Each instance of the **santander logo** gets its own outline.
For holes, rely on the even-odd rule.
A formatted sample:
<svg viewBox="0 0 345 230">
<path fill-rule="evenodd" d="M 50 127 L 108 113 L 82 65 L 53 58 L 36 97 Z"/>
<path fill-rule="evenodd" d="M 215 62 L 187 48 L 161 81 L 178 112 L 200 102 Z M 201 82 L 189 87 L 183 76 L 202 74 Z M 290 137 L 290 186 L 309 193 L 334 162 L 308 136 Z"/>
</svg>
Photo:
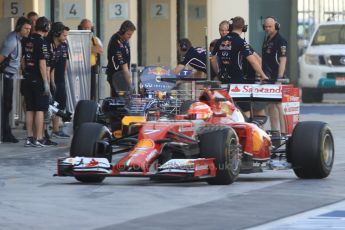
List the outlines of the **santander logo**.
<svg viewBox="0 0 345 230">
<path fill-rule="evenodd" d="M 270 85 L 250 84 L 231 84 L 229 92 L 230 96 L 235 97 L 233 98 L 240 97 L 251 97 L 266 98 L 270 98 L 281 99 L 282 97 L 282 93 L 283 89 L 282 85 Z"/>
<path fill-rule="evenodd" d="M 241 84 L 243 85 L 237 84 L 239 85 L 233 85 L 230 90 L 231 93 L 263 93 L 267 94 L 268 93 L 272 93 L 276 94 L 278 93 L 282 93 L 282 86 L 280 85 L 253 85 Z"/>
<path fill-rule="evenodd" d="M 272 86 L 266 86 L 264 85 L 256 87 L 253 87 L 249 85 L 244 85 L 242 91 L 242 92 L 247 93 L 272 93 L 276 94 L 277 93 L 281 93 L 282 91 L 282 87 L 280 85 Z"/>
</svg>

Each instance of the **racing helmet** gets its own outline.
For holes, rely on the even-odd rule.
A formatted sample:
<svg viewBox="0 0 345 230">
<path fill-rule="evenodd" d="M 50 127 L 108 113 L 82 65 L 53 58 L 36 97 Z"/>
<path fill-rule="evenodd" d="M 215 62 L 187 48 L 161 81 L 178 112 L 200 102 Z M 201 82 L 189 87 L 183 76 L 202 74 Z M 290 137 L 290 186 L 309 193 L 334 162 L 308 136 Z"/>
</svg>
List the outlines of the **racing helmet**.
<svg viewBox="0 0 345 230">
<path fill-rule="evenodd" d="M 190 107 L 188 110 L 188 116 L 191 118 L 207 120 L 208 119 L 212 116 L 213 112 L 210 107 L 206 103 L 200 102 L 194 102 Z"/>
</svg>

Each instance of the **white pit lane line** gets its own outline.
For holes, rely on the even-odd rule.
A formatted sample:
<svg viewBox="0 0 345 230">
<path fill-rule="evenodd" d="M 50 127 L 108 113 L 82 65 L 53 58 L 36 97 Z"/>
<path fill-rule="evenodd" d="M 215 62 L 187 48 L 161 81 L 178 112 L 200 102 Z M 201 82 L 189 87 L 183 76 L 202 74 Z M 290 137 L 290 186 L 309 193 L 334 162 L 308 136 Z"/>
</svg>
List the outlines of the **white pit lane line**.
<svg viewBox="0 0 345 230">
<path fill-rule="evenodd" d="M 277 229 L 284 230 L 308 230 L 341 229 L 345 229 L 345 200 L 340 202 L 309 211 L 298 214 L 285 218 L 262 225 L 246 229 L 249 230 L 273 230 Z"/>
</svg>

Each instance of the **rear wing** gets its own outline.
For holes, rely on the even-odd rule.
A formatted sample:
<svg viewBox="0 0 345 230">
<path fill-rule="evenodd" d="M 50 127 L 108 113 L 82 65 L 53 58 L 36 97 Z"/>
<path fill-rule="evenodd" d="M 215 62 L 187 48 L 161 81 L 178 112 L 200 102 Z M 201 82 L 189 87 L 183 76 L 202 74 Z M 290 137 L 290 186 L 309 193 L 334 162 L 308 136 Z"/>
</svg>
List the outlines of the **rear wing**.
<svg viewBox="0 0 345 230">
<path fill-rule="evenodd" d="M 282 107 L 286 125 L 288 134 L 291 134 L 294 127 L 299 121 L 300 109 L 300 96 L 299 89 L 290 84 L 289 85 L 273 84 L 230 84 L 228 94 L 236 101 L 242 101 L 255 102 L 259 101 L 263 102 L 282 103 Z"/>
</svg>

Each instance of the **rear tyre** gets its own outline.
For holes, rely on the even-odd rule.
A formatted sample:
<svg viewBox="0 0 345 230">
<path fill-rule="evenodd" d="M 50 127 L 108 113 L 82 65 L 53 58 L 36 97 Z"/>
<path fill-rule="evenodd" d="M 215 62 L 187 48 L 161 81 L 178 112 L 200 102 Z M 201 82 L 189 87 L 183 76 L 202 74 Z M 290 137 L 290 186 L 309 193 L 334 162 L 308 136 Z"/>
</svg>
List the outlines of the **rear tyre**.
<svg viewBox="0 0 345 230">
<path fill-rule="evenodd" d="M 88 100 L 80 100 L 77 105 L 75 111 L 73 121 L 73 129 L 75 132 L 77 128 L 81 126 L 82 123 L 91 122 L 96 122 L 97 120 L 97 114 L 98 106 L 96 102 Z"/>
<path fill-rule="evenodd" d="M 302 88 L 302 102 L 305 103 L 312 103 L 316 102 L 317 103 L 322 102 L 323 98 L 323 94 L 320 90 L 312 88 Z"/>
<path fill-rule="evenodd" d="M 327 124 L 323 122 L 313 121 L 299 122 L 294 129 L 292 136 L 288 142 L 287 154 L 288 160 L 292 165 L 294 171 L 297 177 L 305 179 L 321 179 L 327 177 L 331 172 L 334 160 L 334 143 L 331 131 Z"/>
<path fill-rule="evenodd" d="M 109 161 L 111 161 L 111 157 L 98 154 L 98 151 L 96 143 L 99 141 L 108 140 L 112 137 L 111 136 L 106 127 L 100 124 L 96 123 L 84 123 L 77 129 L 72 139 L 70 151 L 70 157 L 101 157 L 108 158 Z M 99 175 L 87 175 L 85 176 L 75 176 L 76 179 L 84 183 L 98 183 L 102 182 L 105 178 L 105 176 Z"/>
<path fill-rule="evenodd" d="M 208 126 L 200 128 L 199 132 L 199 144 L 201 157 L 210 158 L 215 158 L 214 162 L 216 167 L 216 176 L 212 178 L 208 178 L 207 182 L 212 185 L 227 185 L 233 183 L 237 178 L 239 174 L 241 162 L 241 151 L 240 151 L 238 138 L 235 132 L 232 128 L 228 127 L 218 126 Z"/>
</svg>

